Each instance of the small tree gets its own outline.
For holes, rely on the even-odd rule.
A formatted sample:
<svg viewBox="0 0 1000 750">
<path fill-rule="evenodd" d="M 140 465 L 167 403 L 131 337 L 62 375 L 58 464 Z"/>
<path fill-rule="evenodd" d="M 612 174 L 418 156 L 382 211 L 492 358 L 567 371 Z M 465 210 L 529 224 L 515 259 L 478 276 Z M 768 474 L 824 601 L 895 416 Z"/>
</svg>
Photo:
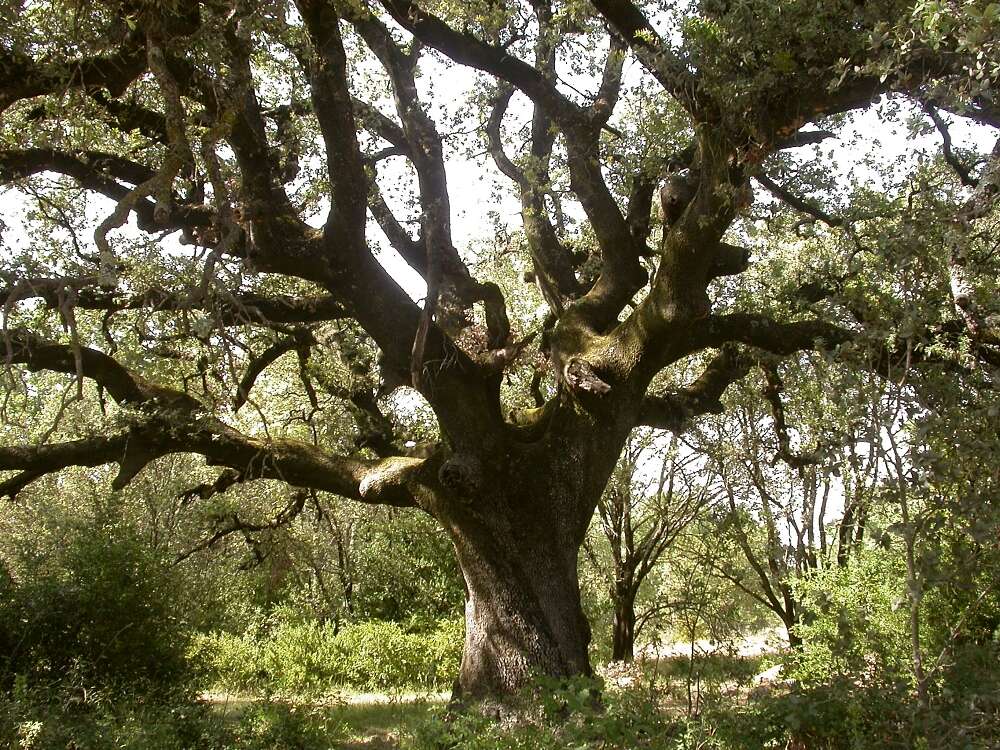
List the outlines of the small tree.
<svg viewBox="0 0 1000 750">
<path fill-rule="evenodd" d="M 804 402 L 794 440 L 787 409 L 785 386 L 774 365 L 762 361 L 760 378 L 747 380 L 760 388 L 741 387 L 733 393 L 731 410 L 695 431 L 691 445 L 708 457 L 710 468 L 721 487 L 721 500 L 714 510 L 716 535 L 702 535 L 697 555 L 714 571 L 773 612 L 783 623 L 790 644 L 796 648 L 802 644 L 796 629 L 802 615 L 794 591 L 795 579 L 831 563 L 832 547 L 827 539 L 831 529 L 857 520 L 848 509 L 836 524 L 834 494 L 843 495 L 835 478 L 842 437 L 835 422 L 824 421 L 822 395 L 806 388 L 793 394 L 800 403 Z M 745 564 L 734 564 L 734 558 L 742 558 Z"/>
<path fill-rule="evenodd" d="M 707 487 L 698 484 L 697 459 L 692 453 L 683 454 L 675 436 L 667 440 L 663 434 L 652 431 L 639 431 L 630 437 L 618 466 L 598 506 L 598 520 L 604 541 L 610 554 L 610 565 L 604 564 L 592 538 L 585 541 L 585 549 L 594 567 L 604 575 L 613 609 L 612 636 L 612 660 L 630 662 L 634 657 L 636 641 L 644 626 L 668 605 L 654 600 L 647 603 L 643 611 L 636 612 L 640 590 L 675 538 L 711 499 Z"/>
</svg>

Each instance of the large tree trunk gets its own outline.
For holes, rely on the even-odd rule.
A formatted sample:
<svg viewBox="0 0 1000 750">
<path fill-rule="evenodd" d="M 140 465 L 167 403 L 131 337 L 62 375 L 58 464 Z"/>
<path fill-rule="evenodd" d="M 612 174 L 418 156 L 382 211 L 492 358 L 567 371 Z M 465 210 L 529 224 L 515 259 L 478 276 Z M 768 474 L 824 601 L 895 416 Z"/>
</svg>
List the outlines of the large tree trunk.
<svg viewBox="0 0 1000 750">
<path fill-rule="evenodd" d="M 595 507 L 617 458 L 623 436 L 614 430 L 588 438 L 566 441 L 552 435 L 542 444 L 506 446 L 501 459 L 484 455 L 479 461 L 484 481 L 476 483 L 474 494 L 436 498 L 434 513 L 452 536 L 466 585 L 466 641 L 456 692 L 471 697 L 514 693 L 538 675 L 565 676 L 592 674 L 587 651 L 592 634 L 582 608 L 577 570 L 578 555 Z"/>
<path fill-rule="evenodd" d="M 543 533 L 532 539 L 512 536 L 502 541 L 467 529 L 456 546 L 468 592 L 465 615 L 466 639 L 458 684 L 463 695 L 478 696 L 516 691 L 536 675 L 565 676 L 591 673 L 587 650 L 591 637 L 589 625 L 582 611 L 576 566 L 577 548 L 566 549 L 545 541 Z"/>
</svg>

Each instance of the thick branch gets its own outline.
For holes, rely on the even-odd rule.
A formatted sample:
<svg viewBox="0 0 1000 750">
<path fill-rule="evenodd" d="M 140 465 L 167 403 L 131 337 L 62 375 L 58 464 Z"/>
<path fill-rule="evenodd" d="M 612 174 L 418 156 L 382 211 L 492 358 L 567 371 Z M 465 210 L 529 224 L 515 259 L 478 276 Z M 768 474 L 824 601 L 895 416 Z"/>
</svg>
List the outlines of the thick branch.
<svg viewBox="0 0 1000 750">
<path fill-rule="evenodd" d="M 720 413 L 723 407 L 720 400 L 727 387 L 746 375 L 752 363 L 752 358 L 731 347 L 725 347 L 706 367 L 698 379 L 688 386 L 675 392 L 662 395 L 649 395 L 643 401 L 638 424 L 679 432 L 690 423 L 691 419 L 706 413 Z"/>
<path fill-rule="evenodd" d="M 596 328 L 602 328 L 615 319 L 617 315 L 649 279 L 638 259 L 647 252 L 645 242 L 637 242 L 630 226 L 605 182 L 601 167 L 598 131 L 592 124 L 582 126 L 564 128 L 571 187 L 578 198 L 594 230 L 602 256 L 602 269 L 597 281 L 588 293 L 576 303 L 576 307 Z"/>
<path fill-rule="evenodd" d="M 70 466 L 95 466 L 116 461 L 121 468 L 113 486 L 119 490 L 155 458 L 174 453 L 200 453 L 212 464 L 230 467 L 249 478 L 275 478 L 300 486 L 329 491 L 366 502 L 411 505 L 416 502 L 407 486 L 417 476 L 422 460 L 395 457 L 372 462 L 332 455 L 312 445 L 292 440 L 263 440 L 246 436 L 205 412 L 199 401 L 180 391 L 148 383 L 106 355 L 94 349 L 49 343 L 28 332 L 12 331 L 7 334 L 8 362 L 25 364 L 31 371 L 40 369 L 81 374 L 102 385 L 121 405 L 142 407 L 148 416 L 117 436 L 100 436 L 66 443 L 31 446 L 0 447 L 0 470 L 17 470 L 42 475 Z"/>
<path fill-rule="evenodd" d="M 262 440 L 245 436 L 210 416 L 192 420 L 154 418 L 117 435 L 92 437 L 64 443 L 0 447 L 0 470 L 16 470 L 41 474 L 55 472 L 71 466 L 95 466 L 118 462 L 122 468 L 113 486 L 120 490 L 151 460 L 174 453 L 195 453 L 203 455 L 211 465 L 226 466 L 239 472 L 247 479 L 277 479 L 293 485 L 331 492 L 348 498 L 370 503 L 412 506 L 416 501 L 408 485 L 419 479 L 424 460 L 396 457 L 371 462 L 334 455 L 307 443 L 290 440 Z"/>
<path fill-rule="evenodd" d="M 786 355 L 815 348 L 818 341 L 822 341 L 829 348 L 853 339 L 856 334 L 845 328 L 817 319 L 788 322 L 780 322 L 762 315 L 734 313 L 725 315 L 714 315 L 707 319 L 705 329 L 705 340 L 708 346 L 720 346 L 727 342 L 736 342 L 756 347 L 775 354 Z"/>
<path fill-rule="evenodd" d="M 34 148 L 21 150 L 10 149 L 0 152 L 0 181 L 11 182 L 23 177 L 49 171 L 73 177 L 81 187 L 99 193 L 119 203 L 130 194 L 132 188 L 122 184 L 119 180 L 139 185 L 155 178 L 157 172 L 145 166 L 119 156 L 95 151 L 86 151 L 73 154 L 47 148 Z M 187 204 L 175 199 L 173 209 L 168 216 L 156 216 L 154 203 L 144 197 L 131 205 L 137 216 L 139 227 L 145 231 L 158 231 L 174 229 L 203 227 L 211 225 L 215 213 L 210 206 L 199 204 Z"/>
<path fill-rule="evenodd" d="M 932 102 L 925 102 L 922 107 L 931 119 L 942 138 L 942 148 L 944 159 L 954 170 L 959 177 L 963 185 L 974 188 L 979 183 L 971 175 L 969 168 L 956 156 L 952 148 L 952 141 L 950 132 L 947 125 Z"/>
<path fill-rule="evenodd" d="M 388 206 L 375 180 L 369 184 L 369 196 L 368 203 L 370 212 L 389 241 L 392 246 L 409 265 L 422 276 L 426 276 L 427 268 L 427 260 L 424 244 L 421 240 L 412 238 L 406 229 Z"/>
<path fill-rule="evenodd" d="M 74 308 L 112 312 L 144 310 L 153 313 L 158 312 L 200 310 L 211 313 L 214 323 L 225 326 L 250 325 L 278 328 L 298 323 L 310 323 L 343 319 L 348 314 L 333 296 L 318 296 L 262 295 L 251 292 L 236 294 L 219 294 L 207 299 L 192 295 L 189 290 L 175 291 L 154 287 L 137 294 L 123 295 L 117 290 L 109 290 L 99 287 L 97 276 L 20 278 L 11 276 L 5 279 L 9 285 L 0 288 L 0 306 L 7 310 L 19 300 L 41 299 L 48 308 L 60 311 L 66 303 L 67 293 L 72 292 Z"/>
<path fill-rule="evenodd" d="M 660 37 L 640 10 L 630 0 L 592 0 L 592 3 L 623 41 L 630 46 L 643 66 L 659 81 L 662 86 L 693 114 L 703 112 L 707 103 L 696 78 L 670 50 L 665 41 Z"/>
<path fill-rule="evenodd" d="M 580 287 L 575 275 L 571 256 L 559 240 L 548 216 L 542 191 L 548 179 L 546 167 L 551 151 L 553 137 L 549 122 L 540 107 L 535 107 L 532 126 L 531 175 L 512 161 L 505 152 L 501 132 L 501 124 L 514 88 L 505 86 L 501 88 L 495 100 L 486 128 L 490 153 L 501 172 L 518 186 L 522 205 L 522 220 L 539 287 L 550 308 L 558 313 L 562 311 L 565 301 L 578 295 Z"/>
<path fill-rule="evenodd" d="M 1000 194 L 1000 139 L 998 139 L 988 162 L 976 184 L 976 188 L 949 223 L 946 241 L 949 248 L 948 268 L 952 297 L 956 312 L 962 317 L 973 339 L 979 341 L 985 332 L 983 320 L 974 296 L 974 287 L 971 281 L 968 267 L 970 238 L 974 223 L 985 216 L 993 209 Z"/>
<path fill-rule="evenodd" d="M 89 91 L 105 89 L 113 96 L 120 96 L 126 89 L 145 69 L 146 56 L 141 31 L 133 31 L 127 35 L 121 46 L 112 54 L 83 57 L 59 63 L 43 65 L 16 51 L 0 51 L 0 113 L 19 100 L 79 88 Z"/>
<path fill-rule="evenodd" d="M 153 406 L 197 410 L 201 405 L 195 399 L 184 393 L 153 384 L 130 372 L 111 357 L 100 351 L 87 347 L 78 347 L 50 342 L 26 330 L 17 329 L 5 332 L 0 342 L 6 347 L 6 364 L 25 364 L 31 371 L 46 370 L 82 376 L 93 380 L 100 385 L 120 404 L 131 406 Z"/>
</svg>

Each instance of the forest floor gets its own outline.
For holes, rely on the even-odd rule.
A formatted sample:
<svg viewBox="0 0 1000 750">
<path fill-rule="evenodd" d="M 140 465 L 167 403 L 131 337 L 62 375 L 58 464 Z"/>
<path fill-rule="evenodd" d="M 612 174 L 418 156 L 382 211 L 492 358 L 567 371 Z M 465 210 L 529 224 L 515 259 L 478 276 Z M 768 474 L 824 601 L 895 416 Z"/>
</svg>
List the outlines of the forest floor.
<svg viewBox="0 0 1000 750">
<path fill-rule="evenodd" d="M 425 718 L 429 708 L 442 705 L 450 698 L 450 692 L 401 692 L 383 693 L 342 690 L 333 695 L 309 701 L 300 699 L 288 701 L 300 706 L 307 706 L 327 713 L 331 719 L 346 725 L 350 739 L 337 746 L 338 750 L 394 750 L 398 747 L 400 735 Z M 200 694 L 200 700 L 212 706 L 222 717 L 235 719 L 251 706 L 263 700 L 280 701 L 277 697 L 266 698 L 213 691 L 207 691 Z"/>
<path fill-rule="evenodd" d="M 666 696 L 669 707 L 683 713 L 699 703 L 704 679 L 730 695 L 745 694 L 754 689 L 779 680 L 779 668 L 775 666 L 763 671 L 766 657 L 779 651 L 785 644 L 783 632 L 771 629 L 749 636 L 736 643 L 722 645 L 703 640 L 695 641 L 693 648 L 699 663 L 699 677 L 689 693 L 685 687 L 691 675 L 689 669 L 692 646 L 690 642 L 677 641 L 649 644 L 638 650 L 636 667 L 617 667 L 610 665 L 601 671 L 608 683 L 626 689 L 643 671 L 648 679 L 650 666 L 674 687 Z M 337 746 L 343 750 L 395 750 L 399 745 L 399 738 L 425 719 L 430 709 L 444 705 L 450 697 L 449 692 L 421 692 L 399 691 L 387 693 L 341 690 L 331 696 L 312 700 L 292 699 L 288 703 L 320 711 L 347 727 L 349 739 Z M 221 716 L 234 719 L 253 705 L 262 701 L 285 702 L 278 696 L 268 697 L 209 691 L 201 694 L 200 700 L 212 706 Z"/>
</svg>

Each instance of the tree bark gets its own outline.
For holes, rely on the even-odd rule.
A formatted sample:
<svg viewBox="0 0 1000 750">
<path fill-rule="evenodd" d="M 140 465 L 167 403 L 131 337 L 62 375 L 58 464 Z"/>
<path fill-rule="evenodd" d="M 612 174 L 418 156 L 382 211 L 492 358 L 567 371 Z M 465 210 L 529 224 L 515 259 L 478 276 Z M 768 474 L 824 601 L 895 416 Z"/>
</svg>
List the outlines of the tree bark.
<svg viewBox="0 0 1000 750">
<path fill-rule="evenodd" d="M 790 647 L 794 652 L 800 652 L 803 646 L 803 640 L 797 633 L 795 629 L 798 624 L 798 620 L 794 618 L 790 620 L 785 619 L 783 623 L 786 631 L 786 636 Z"/>
<path fill-rule="evenodd" d="M 472 697 L 515 692 L 538 675 L 556 676 L 591 675 L 588 653 L 591 631 L 582 609 L 577 574 L 577 548 L 567 549 L 522 537 L 508 537 L 507 544 L 492 536 L 465 529 L 455 544 L 468 591 L 465 610 L 466 638 L 456 693 Z"/>
<path fill-rule="evenodd" d="M 635 632 L 636 626 L 635 601 L 635 591 L 628 589 L 616 591 L 614 598 L 615 607 L 613 620 L 612 641 L 612 661 L 632 662 L 634 658 Z"/>
<path fill-rule="evenodd" d="M 477 698 L 515 693 L 538 675 L 561 677 L 592 674 L 588 651 L 592 631 L 582 609 L 577 569 L 578 557 L 589 523 L 627 432 L 613 427 L 603 431 L 552 433 L 538 444 L 509 444 L 481 455 L 482 479 L 471 494 L 442 493 L 434 498 L 432 512 L 451 535 L 467 589 L 465 613 L 466 641 L 455 696 Z M 577 415 L 563 413 L 571 429 Z"/>
</svg>

